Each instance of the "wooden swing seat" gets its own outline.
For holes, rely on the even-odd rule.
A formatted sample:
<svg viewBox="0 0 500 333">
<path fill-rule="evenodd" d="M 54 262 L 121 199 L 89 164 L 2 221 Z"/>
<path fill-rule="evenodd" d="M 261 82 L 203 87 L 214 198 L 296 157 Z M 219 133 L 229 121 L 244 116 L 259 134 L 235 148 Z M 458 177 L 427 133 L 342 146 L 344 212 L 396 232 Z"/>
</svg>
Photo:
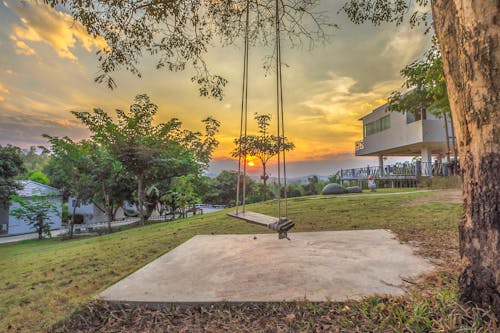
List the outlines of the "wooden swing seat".
<svg viewBox="0 0 500 333">
<path fill-rule="evenodd" d="M 241 219 L 249 223 L 258 225 L 266 227 L 275 231 L 279 233 L 280 238 L 287 238 L 287 232 L 295 225 L 292 221 L 288 219 L 279 219 L 279 218 L 262 214 L 248 211 L 232 211 L 234 212 L 227 213 L 227 215 L 235 218 Z"/>
</svg>

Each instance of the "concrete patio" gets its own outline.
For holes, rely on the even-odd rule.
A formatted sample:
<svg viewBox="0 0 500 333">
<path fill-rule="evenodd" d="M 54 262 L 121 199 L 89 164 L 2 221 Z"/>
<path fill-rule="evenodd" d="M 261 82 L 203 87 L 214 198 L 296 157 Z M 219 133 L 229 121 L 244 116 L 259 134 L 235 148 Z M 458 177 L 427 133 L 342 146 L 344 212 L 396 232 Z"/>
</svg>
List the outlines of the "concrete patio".
<svg viewBox="0 0 500 333">
<path fill-rule="evenodd" d="M 207 304 L 219 302 L 241 303 L 246 302 L 268 302 L 301 300 L 318 301 L 341 301 L 376 294 L 400 295 L 404 293 L 402 277 L 413 277 L 430 271 L 434 268 L 428 261 L 413 254 L 412 249 L 407 245 L 401 244 L 389 230 L 362 230 L 358 231 L 310 232 L 290 233 L 291 240 L 278 240 L 276 234 L 238 235 L 204 235 L 196 236 L 100 293 L 99 298 L 116 303 L 135 303 L 151 305 L 186 304 Z"/>
</svg>

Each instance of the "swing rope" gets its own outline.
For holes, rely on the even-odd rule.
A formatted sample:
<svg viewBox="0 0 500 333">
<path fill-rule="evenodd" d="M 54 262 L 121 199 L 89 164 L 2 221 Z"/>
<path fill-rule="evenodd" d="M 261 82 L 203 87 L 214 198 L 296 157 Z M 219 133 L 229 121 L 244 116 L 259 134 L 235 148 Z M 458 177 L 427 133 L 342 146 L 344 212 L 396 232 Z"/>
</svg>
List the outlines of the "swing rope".
<svg viewBox="0 0 500 333">
<path fill-rule="evenodd" d="M 246 166 L 247 144 L 248 112 L 248 68 L 249 32 L 249 4 L 250 0 L 247 0 L 246 7 L 246 17 L 244 41 L 244 58 L 243 69 L 242 94 L 240 124 L 240 130 L 238 152 L 238 167 L 236 199 L 236 213 L 238 213 L 240 203 L 242 207 L 242 212 L 245 212 L 246 196 L 246 177 L 247 173 Z M 240 202 L 241 172 L 242 166 L 242 158 L 243 160 L 243 178 L 242 201 Z"/>
<path fill-rule="evenodd" d="M 280 13 L 279 0 L 275 0 L 275 24 L 276 40 L 275 44 L 276 68 L 276 103 L 278 163 L 278 191 L 277 195 L 278 211 L 277 218 L 258 213 L 248 212 L 245 210 L 246 198 L 246 187 L 247 169 L 246 160 L 248 148 L 247 134 L 248 124 L 248 87 L 249 73 L 248 69 L 249 63 L 249 32 L 250 0 L 246 1 L 246 18 L 244 40 L 244 52 L 242 94 L 239 141 L 238 150 L 238 170 L 236 196 L 236 211 L 228 215 L 259 225 L 268 227 L 278 232 L 280 239 L 288 238 L 287 233 L 295 224 L 288 217 L 287 184 L 286 167 L 286 156 L 283 146 L 285 138 L 283 96 L 282 69 L 280 27 Z M 283 168 L 283 180 L 284 190 L 283 201 L 281 196 L 282 175 L 282 166 Z M 239 211 L 240 204 L 242 208 L 241 214 Z M 243 198 L 240 202 L 240 196 Z"/>
<path fill-rule="evenodd" d="M 288 220 L 287 182 L 286 169 L 286 157 L 285 150 L 281 148 L 285 138 L 284 118 L 283 97 L 282 70 L 281 47 L 280 15 L 279 8 L 279 0 L 275 0 L 275 15 L 276 37 L 276 83 L 277 118 L 278 156 L 278 216 L 280 220 L 282 219 L 281 196 L 281 166 L 283 166 L 284 204 L 284 220 Z M 283 161 L 281 164 L 281 158 Z"/>
</svg>

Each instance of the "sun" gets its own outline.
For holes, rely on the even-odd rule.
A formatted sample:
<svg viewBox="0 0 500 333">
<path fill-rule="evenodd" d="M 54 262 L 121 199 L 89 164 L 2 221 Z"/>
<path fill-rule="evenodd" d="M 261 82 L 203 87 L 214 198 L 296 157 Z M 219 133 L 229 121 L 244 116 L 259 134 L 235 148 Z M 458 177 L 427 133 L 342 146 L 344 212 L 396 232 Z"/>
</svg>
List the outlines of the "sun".
<svg viewBox="0 0 500 333">
<path fill-rule="evenodd" d="M 246 162 L 248 167 L 254 167 L 256 164 L 256 160 L 255 162 L 256 157 L 254 156 L 247 155 L 246 158 Z"/>
</svg>

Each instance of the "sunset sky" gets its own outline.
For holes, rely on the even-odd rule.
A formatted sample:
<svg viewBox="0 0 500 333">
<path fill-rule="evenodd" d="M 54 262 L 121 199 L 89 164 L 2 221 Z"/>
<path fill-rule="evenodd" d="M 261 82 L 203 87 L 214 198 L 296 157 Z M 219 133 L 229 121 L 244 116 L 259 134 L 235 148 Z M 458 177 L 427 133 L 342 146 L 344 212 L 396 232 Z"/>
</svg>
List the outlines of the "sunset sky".
<svg viewBox="0 0 500 333">
<path fill-rule="evenodd" d="M 229 80 L 224 99 L 220 101 L 199 97 L 197 87 L 190 82 L 191 71 L 176 73 L 154 69 L 155 59 L 148 57 L 143 58 L 141 63 L 142 79 L 137 78 L 125 71 L 114 74 L 118 87 L 113 90 L 93 82 L 98 69 L 95 53 L 105 41 L 92 39 L 79 24 L 73 22 L 70 16 L 41 5 L 8 0 L 0 3 L 0 145 L 11 144 L 23 147 L 47 144 L 40 134 L 66 135 L 76 140 L 87 137 L 89 132 L 70 114 L 71 110 L 90 111 L 97 106 L 111 113 L 117 108 L 127 109 L 136 94 L 145 93 L 160 107 L 158 122 L 177 116 L 188 129 L 201 129 L 201 120 L 210 115 L 223 122 L 218 139 L 220 143 L 209 172 L 216 173 L 224 169 L 234 169 L 234 163 L 229 157 L 229 151 L 233 149 L 233 139 L 238 136 L 242 57 L 242 47 L 220 48 L 213 46 L 206 60 L 213 71 Z M 311 50 L 283 48 L 283 61 L 288 65 L 283 71 L 286 126 L 287 136 L 297 147 L 289 156 L 288 170 L 291 177 L 314 174 L 329 175 L 340 168 L 377 164 L 376 159 L 354 157 L 354 142 L 362 138 L 362 128 L 359 118 L 384 102 L 390 92 L 401 87 L 400 69 L 421 55 L 430 46 L 430 35 L 424 35 L 421 28 L 412 30 L 407 26 L 384 25 L 379 27 L 368 25 L 357 26 L 348 22 L 347 18 L 336 12 L 343 1 L 324 1 L 323 5 L 332 21 L 341 27 L 333 33 L 329 43 Z M 274 76 L 266 77 L 262 68 L 264 55 L 269 54 L 270 49 L 254 48 L 250 50 L 249 113 L 275 113 Z"/>
</svg>

